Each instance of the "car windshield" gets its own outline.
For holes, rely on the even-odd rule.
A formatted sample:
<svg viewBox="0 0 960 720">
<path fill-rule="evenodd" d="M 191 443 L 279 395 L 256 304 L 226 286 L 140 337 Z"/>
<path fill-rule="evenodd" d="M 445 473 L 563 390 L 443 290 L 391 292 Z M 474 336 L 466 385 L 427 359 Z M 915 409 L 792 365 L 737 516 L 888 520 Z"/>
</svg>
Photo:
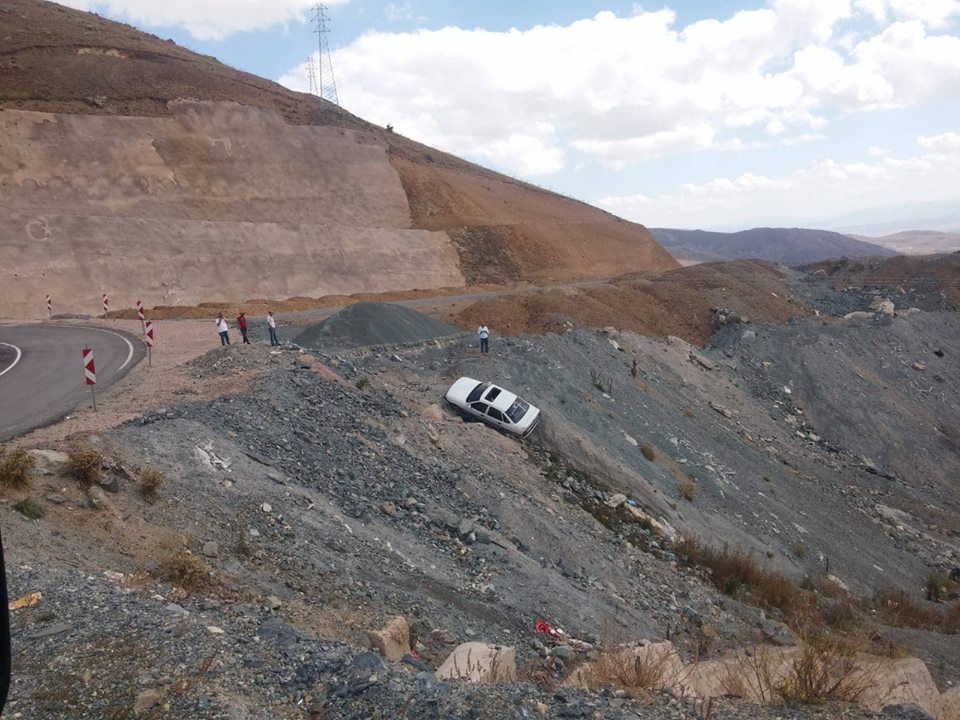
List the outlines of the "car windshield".
<svg viewBox="0 0 960 720">
<path fill-rule="evenodd" d="M 530 407 L 528 403 L 519 398 L 509 408 L 506 413 L 509 418 L 515 423 L 519 423 L 522 417 L 526 414 Z"/>
<path fill-rule="evenodd" d="M 472 403 L 479 400 L 485 390 L 489 387 L 490 383 L 480 383 L 471 391 L 467 397 L 466 402 L 468 403 Z"/>
</svg>

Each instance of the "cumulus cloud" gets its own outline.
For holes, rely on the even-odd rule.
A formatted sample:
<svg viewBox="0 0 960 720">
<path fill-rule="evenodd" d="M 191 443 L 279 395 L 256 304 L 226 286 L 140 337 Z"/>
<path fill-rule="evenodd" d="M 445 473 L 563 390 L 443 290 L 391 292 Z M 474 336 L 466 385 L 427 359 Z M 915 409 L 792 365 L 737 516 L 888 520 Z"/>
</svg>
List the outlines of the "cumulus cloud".
<svg viewBox="0 0 960 720">
<path fill-rule="evenodd" d="M 238 32 L 257 30 L 309 18 L 309 10 L 315 6 L 317 0 L 203 0 L 58 0 L 60 4 L 124 20 L 139 25 L 153 27 L 182 27 L 199 40 L 217 40 Z M 324 0 L 327 6 L 344 4 L 350 0 Z"/>
<path fill-rule="evenodd" d="M 675 154 L 752 148 L 765 141 L 792 145 L 821 138 L 832 120 L 847 115 L 915 106 L 937 97 L 952 97 L 960 80 L 960 37 L 929 30 L 952 17 L 957 0 L 771 0 L 763 8 L 740 11 L 725 19 L 706 19 L 680 27 L 670 8 L 650 12 L 638 7 L 627 17 L 606 11 L 565 25 L 544 25 L 501 32 L 447 28 L 405 33 L 369 32 L 333 54 L 341 102 L 348 110 L 380 124 L 393 124 L 398 132 L 513 173 L 545 174 L 584 160 L 617 169 Z M 305 70 L 293 68 L 280 82 L 302 89 L 307 86 Z"/>
<path fill-rule="evenodd" d="M 909 197 L 930 201 L 956 200 L 956 188 L 960 182 L 960 134 L 946 133 L 941 135 L 918 138 L 919 154 L 896 158 L 875 147 L 868 161 L 845 163 L 827 159 L 812 162 L 807 166 L 779 177 L 756 176 L 748 172 L 732 178 L 717 178 L 704 183 L 683 185 L 677 191 L 655 196 L 645 194 L 604 197 L 597 201 L 598 205 L 624 217 L 655 227 L 701 228 L 717 226 L 720 219 L 725 225 L 745 227 L 766 224 L 802 224 L 811 221 L 811 209 L 815 209 L 817 219 L 824 220 L 857 210 L 862 210 L 900 203 Z"/>
</svg>

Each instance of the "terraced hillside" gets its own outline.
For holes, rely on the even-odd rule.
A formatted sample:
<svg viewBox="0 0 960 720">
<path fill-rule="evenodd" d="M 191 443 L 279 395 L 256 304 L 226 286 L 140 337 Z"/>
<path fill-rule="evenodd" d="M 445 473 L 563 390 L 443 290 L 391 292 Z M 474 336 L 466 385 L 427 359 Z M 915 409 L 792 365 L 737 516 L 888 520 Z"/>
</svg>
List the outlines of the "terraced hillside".
<svg viewBox="0 0 960 720">
<path fill-rule="evenodd" d="M 644 228 L 584 204 L 494 173 L 371 125 L 318 98 L 291 91 L 121 24 L 39 0 L 12 0 L 0 8 L 0 202 L 7 211 L 0 223 L 0 265 L 8 291 L 0 302 L 0 316 L 42 315 L 44 294 L 52 294 L 59 312 L 98 312 L 101 292 L 110 293 L 112 307 L 130 307 L 138 297 L 149 305 L 432 288 L 490 282 L 601 277 L 621 272 L 669 269 L 677 265 Z"/>
</svg>

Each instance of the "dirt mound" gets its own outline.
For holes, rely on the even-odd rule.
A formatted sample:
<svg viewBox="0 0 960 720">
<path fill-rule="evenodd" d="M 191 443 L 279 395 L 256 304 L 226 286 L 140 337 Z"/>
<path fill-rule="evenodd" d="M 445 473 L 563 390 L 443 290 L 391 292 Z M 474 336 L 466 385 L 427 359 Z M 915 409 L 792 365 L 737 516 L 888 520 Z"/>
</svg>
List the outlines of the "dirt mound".
<svg viewBox="0 0 960 720">
<path fill-rule="evenodd" d="M 921 256 L 899 256 L 884 260 L 873 258 L 845 258 L 835 261 L 826 261 L 802 266 L 803 270 L 830 278 L 834 287 L 850 286 L 859 288 L 879 290 L 901 300 L 895 301 L 898 306 L 907 304 L 928 310 L 960 308 L 960 251 L 955 253 Z"/>
<path fill-rule="evenodd" d="M 759 322 L 783 322 L 793 316 L 806 316 L 813 313 L 792 296 L 785 276 L 769 263 L 757 261 L 737 261 L 728 263 L 696 265 L 656 275 L 624 278 L 610 283 L 552 290 L 534 294 L 505 296 L 482 300 L 464 309 L 454 318 L 458 325 L 469 328 L 482 321 L 489 325 L 495 334 L 512 335 L 562 331 L 572 326 L 615 327 L 654 337 L 675 335 L 695 344 L 705 344 L 715 328 L 715 307 L 729 310 L 728 314 Z"/>
<path fill-rule="evenodd" d="M 359 347 L 375 345 L 396 345 L 420 342 L 436 338 L 458 334 L 460 330 L 409 308 L 389 303 L 361 302 L 342 309 L 323 321 L 307 327 L 295 339 L 296 343 L 306 348 Z"/>
</svg>

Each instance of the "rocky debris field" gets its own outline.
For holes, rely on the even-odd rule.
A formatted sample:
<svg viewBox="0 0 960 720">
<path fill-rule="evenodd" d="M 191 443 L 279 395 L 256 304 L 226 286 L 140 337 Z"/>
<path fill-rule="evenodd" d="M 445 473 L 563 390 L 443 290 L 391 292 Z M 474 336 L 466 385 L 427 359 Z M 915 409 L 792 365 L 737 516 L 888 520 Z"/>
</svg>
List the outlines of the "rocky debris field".
<svg viewBox="0 0 960 720">
<path fill-rule="evenodd" d="M 707 348 L 610 329 L 494 339 L 488 356 L 463 337 L 386 350 L 331 348 L 318 338 L 305 354 L 240 347 L 213 350 L 188 366 L 198 382 L 265 371 L 246 393 L 158 408 L 109 432 L 81 438 L 107 457 L 104 483 L 86 491 L 67 476 L 61 458 L 46 458 L 29 488 L 7 493 L 4 524 L 11 598 L 42 592 L 40 600 L 13 612 L 15 666 L 9 717 L 301 718 L 710 717 L 871 717 L 853 706 L 785 707 L 718 699 L 708 707 L 676 691 L 578 690 L 559 683 L 603 647 L 645 639 L 670 639 L 683 663 L 712 658 L 754 641 L 788 647 L 797 641 L 775 609 L 760 610 L 738 594 L 720 594 L 675 551 L 680 536 L 741 547 L 795 579 L 833 577 L 863 597 L 887 589 L 922 600 L 927 576 L 959 565 L 956 480 L 958 316 L 948 312 L 905 312 L 850 319 L 824 315 L 777 326 L 748 324 L 736 312 L 715 312 L 718 331 Z M 442 403 L 444 390 L 460 375 L 495 380 L 544 409 L 544 422 L 533 439 L 522 442 L 461 418 Z M 493 684 L 440 681 L 434 673 L 460 644 L 474 641 L 515 649 L 515 669 Z M 960 682 L 958 635 L 883 626 L 878 633 L 926 661 L 942 692 Z M 368 636 L 398 615 L 409 629 L 391 660 L 369 652 L 392 635 Z M 148 467 L 165 474 L 154 503 L 144 497 L 135 480 Z M 11 506 L 25 494 L 38 499 L 46 515 L 30 521 Z M 843 312 L 867 311 L 876 298 L 867 291 L 849 305 L 822 293 Z M 540 619 L 563 631 L 563 642 L 537 628 Z M 889 709 L 894 717 L 923 717 L 919 709 Z"/>
</svg>

